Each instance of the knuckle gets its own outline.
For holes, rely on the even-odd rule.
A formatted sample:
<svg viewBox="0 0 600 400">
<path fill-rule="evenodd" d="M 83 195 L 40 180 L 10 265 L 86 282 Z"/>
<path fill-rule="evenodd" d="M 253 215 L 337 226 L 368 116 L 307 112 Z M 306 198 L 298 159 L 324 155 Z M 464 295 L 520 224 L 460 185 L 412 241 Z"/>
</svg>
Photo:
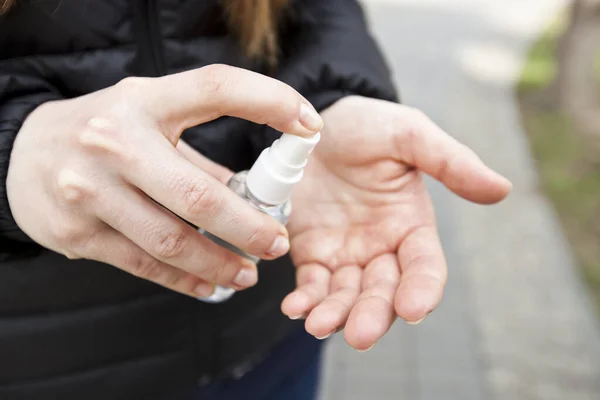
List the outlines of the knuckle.
<svg viewBox="0 0 600 400">
<path fill-rule="evenodd" d="M 117 123 L 109 118 L 101 117 L 92 117 L 86 122 L 84 126 L 77 134 L 77 141 L 79 145 L 86 149 L 103 154 L 110 154 L 122 157 L 126 154 L 125 138 L 120 129 Z"/>
<path fill-rule="evenodd" d="M 95 186 L 91 181 L 72 169 L 65 168 L 59 172 L 56 186 L 59 197 L 68 204 L 75 206 L 79 206 L 90 201 L 95 196 L 96 192 Z"/>
<path fill-rule="evenodd" d="M 220 93 L 225 85 L 232 70 L 232 67 L 222 64 L 211 64 L 199 69 L 200 78 L 199 81 L 201 91 L 207 94 L 212 95 Z"/>
<path fill-rule="evenodd" d="M 414 164 L 415 154 L 418 152 L 422 137 L 421 123 L 414 116 L 412 109 L 411 110 L 407 110 L 396 117 L 388 127 L 389 133 L 394 139 L 395 145 L 404 161 L 409 164 Z M 421 112 L 417 110 L 413 112 Z"/>
<path fill-rule="evenodd" d="M 260 96 L 261 107 L 258 107 L 253 117 L 258 123 L 265 124 L 278 124 L 283 126 L 287 126 L 292 130 L 300 115 L 301 105 L 305 101 L 297 91 L 287 84 L 270 78 L 266 78 L 262 77 L 263 81 Z"/>
<path fill-rule="evenodd" d="M 84 229 L 82 229 L 76 225 L 71 223 L 67 223 L 63 224 L 54 224 L 52 230 L 52 235 L 56 243 L 68 253 L 75 253 L 74 249 L 76 249 L 83 242 L 84 242 L 87 235 Z"/>
<path fill-rule="evenodd" d="M 224 250 L 218 250 L 214 252 L 211 252 L 209 256 L 203 259 L 197 264 L 197 269 L 192 273 L 197 277 L 218 284 L 230 282 L 238 271 L 232 267 L 232 259 L 238 256 L 231 252 Z"/>
<path fill-rule="evenodd" d="M 413 107 L 408 107 L 407 112 L 410 119 L 417 122 L 417 123 L 421 123 L 427 120 L 428 118 L 424 112 L 417 108 Z"/>
<path fill-rule="evenodd" d="M 157 261 L 150 258 L 139 257 L 135 257 L 130 259 L 129 264 L 130 268 L 130 272 L 135 276 L 144 279 L 156 282 L 161 278 L 163 272 L 163 268 Z"/>
<path fill-rule="evenodd" d="M 159 235 L 154 245 L 153 253 L 157 255 L 161 259 L 172 259 L 181 256 L 185 250 L 187 242 L 187 236 L 183 230 L 175 230 L 162 233 Z"/>
<path fill-rule="evenodd" d="M 437 170 L 435 174 L 437 179 L 441 180 L 443 182 L 447 181 L 447 180 L 450 175 L 452 162 L 455 161 L 451 158 L 449 159 L 447 158 L 441 158 L 437 167 Z"/>
<path fill-rule="evenodd" d="M 274 102 L 269 108 L 276 111 L 270 115 L 276 115 L 281 122 L 289 124 L 294 124 L 298 120 L 302 99 L 291 87 L 287 87 L 287 85 L 283 85 L 286 86 L 284 92 L 288 91 L 289 95 L 282 97 L 288 100 Z M 273 96 L 273 100 L 274 100 L 281 96 Z"/>
<path fill-rule="evenodd" d="M 420 142 L 420 138 L 421 134 L 419 130 L 415 127 L 411 125 L 407 125 L 401 132 L 400 138 L 402 142 L 404 142 L 406 146 L 410 151 L 411 154 L 413 154 L 418 150 L 418 146 Z"/>
<path fill-rule="evenodd" d="M 427 119 L 426 115 L 420 110 L 416 108 L 408 106 L 404 106 L 401 108 L 401 112 L 394 113 L 394 117 L 392 119 L 390 127 L 395 127 L 392 129 L 398 130 L 398 127 L 401 127 L 400 132 L 404 132 L 408 135 L 413 133 L 418 130 L 417 128 L 421 127 Z"/>
<path fill-rule="evenodd" d="M 171 288 L 177 289 L 184 285 L 185 282 L 184 275 L 182 272 L 176 270 L 172 270 L 165 274 L 164 278 L 163 278 L 165 286 Z"/>
<path fill-rule="evenodd" d="M 241 267 L 237 261 L 237 259 L 240 257 L 232 253 L 233 254 L 227 254 L 216 258 L 211 265 L 209 274 L 212 281 L 217 282 L 228 283 L 232 281 Z"/>
<path fill-rule="evenodd" d="M 147 86 L 149 82 L 149 78 L 137 77 L 126 77 L 118 82 L 115 86 L 116 87 L 126 91 L 137 91 L 143 89 Z"/>
<path fill-rule="evenodd" d="M 199 180 L 199 181 L 189 185 L 182 190 L 183 194 L 183 200 L 185 211 L 188 215 L 197 215 L 202 214 L 211 218 L 218 214 L 217 208 L 218 200 L 217 196 L 212 191 L 208 182 L 204 180 Z"/>
<path fill-rule="evenodd" d="M 266 252 L 269 248 L 272 243 L 275 239 L 277 232 L 271 229 L 271 224 L 261 218 L 259 222 L 252 228 L 248 236 L 246 241 L 248 248 L 252 254 L 259 255 Z"/>
</svg>

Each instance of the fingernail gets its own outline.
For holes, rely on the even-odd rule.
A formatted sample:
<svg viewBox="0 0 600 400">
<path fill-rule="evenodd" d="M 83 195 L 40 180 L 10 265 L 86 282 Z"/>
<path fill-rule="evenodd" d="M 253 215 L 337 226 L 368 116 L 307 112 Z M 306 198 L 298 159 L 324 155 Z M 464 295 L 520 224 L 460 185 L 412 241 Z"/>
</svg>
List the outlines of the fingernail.
<svg viewBox="0 0 600 400">
<path fill-rule="evenodd" d="M 369 347 L 365 349 L 359 350 L 358 348 L 357 351 L 361 353 L 362 353 L 370 351 L 374 346 L 374 344 Z"/>
<path fill-rule="evenodd" d="M 285 236 L 279 235 L 274 241 L 269 249 L 266 254 L 272 257 L 277 257 L 281 256 L 285 254 L 289 251 L 290 245 L 288 240 Z"/>
<path fill-rule="evenodd" d="M 299 121 L 305 128 L 315 132 L 319 131 L 323 125 L 323 120 L 314 108 L 309 104 L 302 102 L 300 110 Z"/>
<path fill-rule="evenodd" d="M 248 287 L 253 286 L 257 283 L 258 277 L 256 269 L 252 268 L 243 268 L 237 274 L 233 281 L 234 284 L 241 287 Z"/>
<path fill-rule="evenodd" d="M 296 320 L 300 319 L 304 317 L 304 314 L 300 315 L 294 316 L 288 316 L 288 318 L 292 320 Z"/>
<path fill-rule="evenodd" d="M 315 335 L 315 338 L 319 340 L 323 340 L 328 338 L 334 334 L 336 332 L 334 331 L 330 332 L 330 333 L 326 335 L 321 337 L 316 337 Z"/>
<path fill-rule="evenodd" d="M 199 283 L 194 289 L 194 294 L 198 297 L 202 298 L 203 297 L 207 297 L 213 294 L 214 290 L 214 286 L 208 283 Z"/>
<path fill-rule="evenodd" d="M 421 323 L 426 317 L 424 317 L 416 321 L 405 321 L 407 324 L 412 325 L 416 325 Z"/>
</svg>

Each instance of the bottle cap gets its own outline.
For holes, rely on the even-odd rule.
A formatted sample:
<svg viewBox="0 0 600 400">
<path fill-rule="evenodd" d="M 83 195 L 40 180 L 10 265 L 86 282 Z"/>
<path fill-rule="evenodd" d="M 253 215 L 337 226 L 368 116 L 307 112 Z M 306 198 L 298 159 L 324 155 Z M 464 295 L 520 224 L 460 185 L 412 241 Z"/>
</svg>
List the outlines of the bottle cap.
<svg viewBox="0 0 600 400">
<path fill-rule="evenodd" d="M 311 137 L 305 138 L 285 133 L 268 148 L 262 152 L 248 173 L 246 180 L 247 188 L 256 199 L 265 204 L 276 205 L 284 203 L 289 199 L 294 185 L 300 181 L 309 156 L 320 139 L 320 132 Z"/>
</svg>

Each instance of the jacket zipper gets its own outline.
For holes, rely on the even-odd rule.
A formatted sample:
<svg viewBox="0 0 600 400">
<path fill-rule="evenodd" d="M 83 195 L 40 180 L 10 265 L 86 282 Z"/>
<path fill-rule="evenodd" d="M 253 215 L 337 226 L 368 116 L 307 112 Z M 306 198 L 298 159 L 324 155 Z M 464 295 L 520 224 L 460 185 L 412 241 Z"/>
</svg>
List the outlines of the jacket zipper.
<svg viewBox="0 0 600 400">
<path fill-rule="evenodd" d="M 147 10 L 148 30 L 151 50 L 155 68 L 157 75 L 160 76 L 166 75 L 167 73 L 162 45 L 162 37 L 161 37 L 156 0 L 147 0 Z"/>
</svg>

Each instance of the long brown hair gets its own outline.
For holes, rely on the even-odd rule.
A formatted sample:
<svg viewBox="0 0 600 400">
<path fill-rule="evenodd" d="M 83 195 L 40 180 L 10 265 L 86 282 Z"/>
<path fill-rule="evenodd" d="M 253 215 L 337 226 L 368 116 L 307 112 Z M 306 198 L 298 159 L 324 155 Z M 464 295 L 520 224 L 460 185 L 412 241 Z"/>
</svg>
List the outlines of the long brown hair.
<svg viewBox="0 0 600 400">
<path fill-rule="evenodd" d="M 15 0 L 0 0 L 0 14 L 3 14 L 8 11 L 8 9 L 17 1 Z"/>
<path fill-rule="evenodd" d="M 247 56 L 254 61 L 262 61 L 272 65 L 276 63 L 278 51 L 278 21 L 289 0 L 221 0 L 224 6 L 230 28 L 237 37 Z M 0 14 L 6 13 L 18 0 L 0 0 Z"/>
</svg>

